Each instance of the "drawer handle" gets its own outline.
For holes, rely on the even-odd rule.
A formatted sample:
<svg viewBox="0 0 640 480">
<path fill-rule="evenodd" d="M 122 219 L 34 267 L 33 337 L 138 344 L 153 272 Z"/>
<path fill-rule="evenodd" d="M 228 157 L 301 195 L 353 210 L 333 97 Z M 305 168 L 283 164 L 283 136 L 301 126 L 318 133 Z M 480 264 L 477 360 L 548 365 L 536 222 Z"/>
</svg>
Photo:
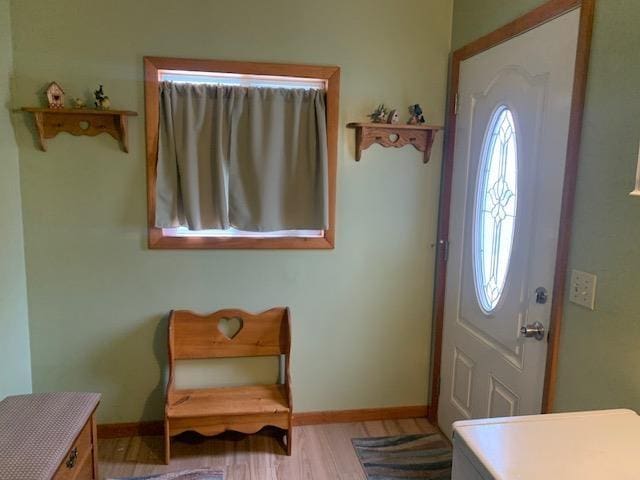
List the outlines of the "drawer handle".
<svg viewBox="0 0 640 480">
<path fill-rule="evenodd" d="M 66 467 L 70 469 L 71 469 L 75 466 L 78 456 L 78 451 L 77 447 L 74 447 L 70 453 L 69 457 L 66 463 Z"/>
</svg>

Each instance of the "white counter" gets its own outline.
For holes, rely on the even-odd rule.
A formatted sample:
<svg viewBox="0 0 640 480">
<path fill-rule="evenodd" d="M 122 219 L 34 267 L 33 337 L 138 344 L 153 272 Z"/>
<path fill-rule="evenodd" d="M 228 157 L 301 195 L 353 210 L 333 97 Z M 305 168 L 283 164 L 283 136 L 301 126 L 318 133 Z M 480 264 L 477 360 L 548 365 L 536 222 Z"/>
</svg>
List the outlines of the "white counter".
<svg viewBox="0 0 640 480">
<path fill-rule="evenodd" d="M 455 422 L 453 435 L 454 455 L 452 480 L 539 480 L 543 479 L 576 480 L 640 480 L 640 417 L 632 410 L 603 410 L 599 411 L 472 420 Z"/>
</svg>

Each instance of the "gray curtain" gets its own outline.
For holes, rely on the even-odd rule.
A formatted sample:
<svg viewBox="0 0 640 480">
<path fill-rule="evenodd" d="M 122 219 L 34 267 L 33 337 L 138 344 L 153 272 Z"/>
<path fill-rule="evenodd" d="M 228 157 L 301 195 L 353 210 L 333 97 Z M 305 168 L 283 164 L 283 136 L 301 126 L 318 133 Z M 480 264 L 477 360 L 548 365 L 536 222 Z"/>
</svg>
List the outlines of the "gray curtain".
<svg viewBox="0 0 640 480">
<path fill-rule="evenodd" d="M 251 88 L 182 83 L 162 82 L 160 86 L 160 109 L 156 193 L 156 226 L 162 228 L 184 226 L 192 230 L 233 228 L 249 231 L 265 231 L 304 229 L 326 229 L 328 225 L 328 173 L 325 92 L 312 89 Z"/>
</svg>

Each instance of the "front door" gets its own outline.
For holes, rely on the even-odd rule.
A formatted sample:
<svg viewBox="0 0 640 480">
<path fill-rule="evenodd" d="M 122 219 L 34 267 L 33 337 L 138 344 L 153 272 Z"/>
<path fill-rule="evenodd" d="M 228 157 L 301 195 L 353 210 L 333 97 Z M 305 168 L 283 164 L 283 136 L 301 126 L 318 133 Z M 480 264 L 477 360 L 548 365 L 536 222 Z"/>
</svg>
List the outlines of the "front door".
<svg viewBox="0 0 640 480">
<path fill-rule="evenodd" d="M 437 423 L 451 437 L 451 422 L 463 419 L 540 413 L 546 359 L 547 339 L 559 225 L 580 12 L 578 8 L 461 62 L 460 66 L 450 211 L 449 240 L 442 351 L 442 376 Z"/>
</svg>

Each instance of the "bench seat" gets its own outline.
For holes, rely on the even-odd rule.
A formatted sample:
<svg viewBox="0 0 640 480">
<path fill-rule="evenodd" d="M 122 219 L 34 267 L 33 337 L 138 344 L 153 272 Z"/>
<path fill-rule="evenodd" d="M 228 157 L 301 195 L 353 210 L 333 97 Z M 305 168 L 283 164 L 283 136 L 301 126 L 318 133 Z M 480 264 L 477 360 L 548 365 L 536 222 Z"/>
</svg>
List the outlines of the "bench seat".
<svg viewBox="0 0 640 480">
<path fill-rule="evenodd" d="M 185 390 L 175 390 L 171 393 L 166 411 L 167 417 L 172 418 L 202 417 L 226 415 L 243 415 L 283 413 L 288 413 L 289 409 L 284 385 L 253 385 L 249 386 Z"/>
</svg>

